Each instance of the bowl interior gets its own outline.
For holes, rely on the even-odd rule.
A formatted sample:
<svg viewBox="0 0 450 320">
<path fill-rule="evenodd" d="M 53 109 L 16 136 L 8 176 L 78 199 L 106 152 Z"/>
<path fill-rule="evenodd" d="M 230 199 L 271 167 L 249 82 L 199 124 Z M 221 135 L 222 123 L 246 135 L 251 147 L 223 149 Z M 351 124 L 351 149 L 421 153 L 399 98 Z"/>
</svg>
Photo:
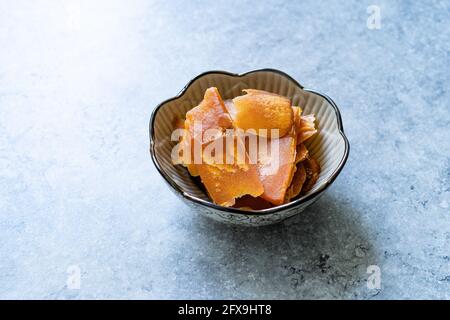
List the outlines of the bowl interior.
<svg viewBox="0 0 450 320">
<path fill-rule="evenodd" d="M 174 128 L 174 119 L 184 116 L 187 111 L 199 104 L 206 89 L 212 86 L 217 87 L 223 98 L 228 99 L 243 94 L 242 90 L 248 88 L 260 89 L 279 94 L 290 98 L 293 105 L 300 106 L 303 110 L 303 114 L 315 113 L 318 133 L 305 142 L 311 155 L 318 160 L 322 169 L 318 181 L 310 191 L 299 199 L 304 198 L 324 188 L 337 173 L 344 163 L 346 158 L 347 143 L 343 134 L 340 130 L 340 121 L 338 112 L 327 97 L 312 91 L 303 89 L 296 81 L 281 73 L 270 71 L 257 71 L 241 75 L 236 75 L 219 72 L 206 73 L 198 77 L 188 84 L 178 97 L 163 102 L 155 111 L 151 127 L 151 132 L 153 143 L 151 147 L 156 164 L 161 172 L 172 186 L 182 192 L 189 197 L 211 202 L 207 195 L 183 166 L 179 165 L 174 166 L 171 161 L 171 150 L 178 143 L 171 140 L 171 135 Z"/>
</svg>

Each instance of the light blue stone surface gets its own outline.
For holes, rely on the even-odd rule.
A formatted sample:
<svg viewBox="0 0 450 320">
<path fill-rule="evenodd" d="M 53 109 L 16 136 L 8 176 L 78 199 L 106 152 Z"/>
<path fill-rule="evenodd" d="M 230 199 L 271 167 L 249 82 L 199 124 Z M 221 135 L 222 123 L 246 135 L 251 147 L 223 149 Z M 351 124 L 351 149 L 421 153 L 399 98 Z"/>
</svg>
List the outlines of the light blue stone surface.
<svg viewBox="0 0 450 320">
<path fill-rule="evenodd" d="M 450 298 L 450 32 L 450 1 L 158 1 L 0 1 L 0 298 L 78 299 L 83 298 L 354 298 L 358 299 L 403 298 Z M 214 69 L 242 72 L 265 67 L 278 68 L 290 74 L 305 86 L 329 94 L 340 107 L 351 150 L 346 167 L 328 192 L 305 213 L 279 225 L 256 229 L 226 226 L 199 216 L 171 194 L 149 158 L 148 122 L 152 109 L 163 100 L 175 95 L 191 78 L 204 71 Z M 378 5 L 381 11 L 381 30 L 372 30 L 367 27 L 369 5 Z M 368 288 L 367 266 L 378 265 L 381 271 L 381 290 Z M 75 271 L 80 270 L 79 290 Z"/>
</svg>

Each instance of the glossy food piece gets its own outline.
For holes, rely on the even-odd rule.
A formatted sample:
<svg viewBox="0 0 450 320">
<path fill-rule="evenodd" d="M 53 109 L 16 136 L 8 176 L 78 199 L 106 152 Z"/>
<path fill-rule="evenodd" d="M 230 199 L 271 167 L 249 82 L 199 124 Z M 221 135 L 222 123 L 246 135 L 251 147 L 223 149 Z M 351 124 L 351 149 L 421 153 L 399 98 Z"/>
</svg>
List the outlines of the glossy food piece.
<svg viewBox="0 0 450 320">
<path fill-rule="evenodd" d="M 173 128 L 176 129 L 184 129 L 185 127 L 185 119 L 183 119 L 179 117 L 175 117 L 173 120 Z"/>
<path fill-rule="evenodd" d="M 309 152 L 305 145 L 302 143 L 301 143 L 297 145 L 296 150 L 296 155 L 295 162 L 296 164 L 303 161 L 307 159 L 309 155 Z"/>
<path fill-rule="evenodd" d="M 313 157 L 302 162 L 304 166 L 306 174 L 306 180 L 302 188 L 301 193 L 304 194 L 311 190 L 314 185 L 317 181 L 320 173 L 320 166 L 318 162 Z"/>
<path fill-rule="evenodd" d="M 302 110 L 301 108 L 296 106 L 292 106 L 293 114 L 293 122 L 294 128 L 298 131 L 300 128 L 300 120 L 302 112 Z"/>
<path fill-rule="evenodd" d="M 302 163 L 298 163 L 296 167 L 296 170 L 293 177 L 291 184 L 288 189 L 286 193 L 286 202 L 288 202 L 292 199 L 299 195 L 306 180 L 306 172 Z"/>
<path fill-rule="evenodd" d="M 243 197 L 236 199 L 236 203 L 235 203 L 234 207 L 247 210 L 258 210 L 267 209 L 273 207 L 273 205 L 269 202 L 265 200 L 260 197 L 254 197 L 247 195 L 243 196 Z"/>
<path fill-rule="evenodd" d="M 225 106 L 227 111 L 231 118 L 233 123 L 236 121 L 236 112 L 237 114 L 236 108 L 234 104 L 232 99 L 228 99 L 224 101 Z"/>
<path fill-rule="evenodd" d="M 293 106 L 294 122 L 294 128 L 297 133 L 297 145 L 305 141 L 315 134 L 317 131 L 315 128 L 315 117 L 313 114 L 307 115 L 302 115 L 302 109 L 299 107 Z"/>
<path fill-rule="evenodd" d="M 258 162 L 259 160 L 259 177 L 264 187 L 264 193 L 260 196 L 264 199 L 275 205 L 283 204 L 285 199 L 286 191 L 291 182 L 295 169 L 296 143 L 295 135 L 290 134 L 278 139 L 268 139 L 268 152 L 263 153 L 259 153 Z M 274 152 L 277 148 L 277 143 L 279 152 Z"/>
<path fill-rule="evenodd" d="M 205 92 L 204 98 L 200 104 L 187 112 L 186 115 L 185 127 L 189 132 L 192 139 L 196 139 L 203 144 L 207 143 L 217 138 L 217 135 L 213 135 L 205 136 L 205 130 L 217 130 L 218 133 L 222 134 L 228 128 L 232 128 L 232 121 L 226 109 L 223 101 L 216 87 L 210 87 Z"/>
<path fill-rule="evenodd" d="M 258 135 L 271 137 L 270 129 L 278 129 L 278 136 L 282 137 L 290 132 L 293 122 L 293 111 L 291 107 L 291 103 L 288 98 L 264 91 L 251 89 L 242 90 L 248 94 L 233 98 L 235 113 L 233 120 L 235 127 L 245 130 L 254 129 Z"/>
<path fill-rule="evenodd" d="M 317 131 L 315 128 L 315 116 L 312 114 L 308 115 L 302 116 L 301 115 L 299 124 L 296 126 L 298 135 L 297 139 L 298 143 L 301 143 L 305 141 L 315 134 Z"/>
<path fill-rule="evenodd" d="M 225 157 L 230 154 L 227 148 L 227 152 L 217 157 L 217 154 L 211 155 L 212 154 L 204 151 L 203 163 L 196 166 L 201 179 L 214 203 L 224 206 L 231 206 L 235 204 L 235 199 L 247 195 L 258 197 L 265 191 L 259 178 L 257 164 L 253 164 L 249 163 L 247 155 L 245 151 L 245 147 L 242 142 L 236 139 L 235 150 L 232 150 L 233 163 L 227 163 Z M 244 148 L 244 159 L 240 161 L 238 153 L 238 148 Z M 220 159 L 225 159 L 222 161 L 216 161 Z M 227 142 L 223 141 L 224 146 Z M 219 139 L 225 140 L 225 137 Z"/>
<path fill-rule="evenodd" d="M 223 101 L 216 87 L 212 87 L 205 90 L 204 98 L 199 105 L 190 110 L 186 114 L 186 119 L 184 123 L 184 127 L 186 130 L 182 140 L 183 146 L 183 150 L 191 150 L 190 154 L 184 158 L 184 165 L 188 168 L 189 172 L 192 176 L 199 176 L 198 163 L 201 158 L 201 154 L 195 154 L 200 153 L 206 143 L 207 144 L 224 134 L 225 130 L 232 127 L 231 119 L 226 109 Z M 194 150 L 194 138 L 198 144 L 198 150 Z M 208 130 L 211 130 L 209 135 L 204 133 Z"/>
</svg>

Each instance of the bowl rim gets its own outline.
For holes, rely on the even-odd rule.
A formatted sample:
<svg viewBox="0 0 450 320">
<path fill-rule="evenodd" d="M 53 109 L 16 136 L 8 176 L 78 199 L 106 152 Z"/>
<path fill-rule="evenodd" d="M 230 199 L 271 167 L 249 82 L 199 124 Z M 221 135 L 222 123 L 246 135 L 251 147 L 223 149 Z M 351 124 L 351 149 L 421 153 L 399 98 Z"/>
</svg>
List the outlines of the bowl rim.
<svg viewBox="0 0 450 320">
<path fill-rule="evenodd" d="M 349 142 L 344 132 L 342 118 L 338 107 L 334 101 L 328 96 L 313 89 L 306 89 L 296 80 L 286 73 L 277 69 L 269 68 L 263 68 L 241 73 L 233 73 L 221 70 L 212 70 L 201 73 L 189 81 L 176 96 L 167 99 L 158 104 L 151 113 L 149 124 L 150 152 L 153 163 L 165 182 L 170 186 L 175 193 L 180 194 L 184 198 L 189 201 L 224 212 L 249 216 L 260 216 L 272 214 L 280 211 L 298 206 L 316 197 L 325 191 L 331 185 L 342 170 L 349 156 L 350 146 Z M 286 78 L 291 81 L 302 90 L 318 95 L 325 99 L 333 108 L 336 115 L 338 130 L 344 141 L 344 154 L 336 168 L 328 180 L 327 180 L 316 190 L 310 194 L 299 198 L 291 202 L 271 208 L 258 210 L 245 210 L 237 208 L 221 206 L 205 200 L 193 196 L 183 191 L 161 167 L 156 157 L 155 146 L 155 141 L 154 122 L 159 109 L 167 103 L 178 99 L 182 97 L 193 83 L 200 78 L 212 74 L 220 74 L 240 78 L 252 73 L 258 73 L 260 72 L 270 72 L 278 74 Z"/>
</svg>

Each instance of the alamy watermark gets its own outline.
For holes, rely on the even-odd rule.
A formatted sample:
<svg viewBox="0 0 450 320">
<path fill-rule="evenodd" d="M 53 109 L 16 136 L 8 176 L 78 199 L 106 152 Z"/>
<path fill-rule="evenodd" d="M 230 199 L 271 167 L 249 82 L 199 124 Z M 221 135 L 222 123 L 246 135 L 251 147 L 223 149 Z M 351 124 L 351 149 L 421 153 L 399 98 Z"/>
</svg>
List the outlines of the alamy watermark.
<svg viewBox="0 0 450 320">
<path fill-rule="evenodd" d="M 72 31 L 76 31 L 80 30 L 81 26 L 81 6 L 79 1 L 77 0 L 65 0 L 63 3 L 65 9 L 66 15 L 66 20 L 67 28 Z"/>
<path fill-rule="evenodd" d="M 212 129 L 202 130 L 202 122 L 196 122 L 193 127 L 193 130 L 177 129 L 172 132 L 171 140 L 179 142 L 172 148 L 171 155 L 172 164 L 200 164 L 221 165 L 225 164 L 232 165 L 238 165 L 257 164 L 266 159 L 270 159 L 267 169 L 273 168 L 275 169 L 279 167 L 280 154 L 279 129 L 273 129 L 270 130 L 262 129 L 257 130 L 253 129 L 244 130 L 240 129 Z"/>
<path fill-rule="evenodd" d="M 67 275 L 66 285 L 69 290 L 79 290 L 81 287 L 81 270 L 79 266 L 77 265 L 72 265 L 68 267 L 66 273 L 67 271 L 68 277 Z"/>
<path fill-rule="evenodd" d="M 369 15 L 366 22 L 367 28 L 371 30 L 377 30 L 381 29 L 381 8 L 377 5 L 371 5 L 367 7 L 366 11 Z"/>
<path fill-rule="evenodd" d="M 367 288 L 371 290 L 380 290 L 381 288 L 381 270 L 379 266 L 375 265 L 368 265 L 366 273 L 369 274 L 367 281 Z"/>
</svg>

